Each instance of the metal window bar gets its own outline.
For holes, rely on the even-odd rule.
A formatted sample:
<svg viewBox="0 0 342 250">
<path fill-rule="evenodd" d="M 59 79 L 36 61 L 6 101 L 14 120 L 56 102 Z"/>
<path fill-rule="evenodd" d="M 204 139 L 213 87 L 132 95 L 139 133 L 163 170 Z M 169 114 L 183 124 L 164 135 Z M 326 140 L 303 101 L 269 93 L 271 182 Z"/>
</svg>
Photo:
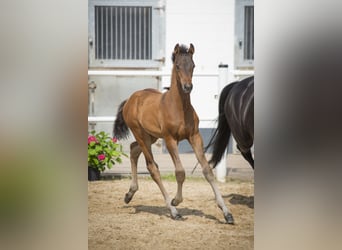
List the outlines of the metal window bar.
<svg viewBox="0 0 342 250">
<path fill-rule="evenodd" d="M 245 6 L 244 25 L 244 59 L 247 60 L 254 60 L 254 6 Z"/>
<path fill-rule="evenodd" d="M 95 6 L 95 59 L 106 60 L 152 60 L 152 7 L 124 6 Z"/>
</svg>

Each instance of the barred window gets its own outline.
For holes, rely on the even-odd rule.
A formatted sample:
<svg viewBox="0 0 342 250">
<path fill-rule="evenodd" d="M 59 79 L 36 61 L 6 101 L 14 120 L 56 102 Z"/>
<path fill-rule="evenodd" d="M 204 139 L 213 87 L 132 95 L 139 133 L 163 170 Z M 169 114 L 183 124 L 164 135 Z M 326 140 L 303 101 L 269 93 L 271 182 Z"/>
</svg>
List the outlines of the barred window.
<svg viewBox="0 0 342 250">
<path fill-rule="evenodd" d="M 236 0 L 235 9 L 235 36 L 236 40 L 235 41 L 235 67 L 241 69 L 250 69 L 254 67 L 254 0 Z"/>
<path fill-rule="evenodd" d="M 152 59 L 152 7 L 113 6 L 95 6 L 95 59 L 124 60 L 148 60 Z"/>
<path fill-rule="evenodd" d="M 164 65 L 165 59 L 165 3 L 158 0 L 88 0 L 88 12 L 89 16 L 88 20 L 89 58 L 88 63 L 90 68 L 140 68 L 145 69 L 152 68 L 156 69 Z"/>
<path fill-rule="evenodd" d="M 244 25 L 244 59 L 247 60 L 253 60 L 254 58 L 254 6 L 245 6 Z"/>
</svg>

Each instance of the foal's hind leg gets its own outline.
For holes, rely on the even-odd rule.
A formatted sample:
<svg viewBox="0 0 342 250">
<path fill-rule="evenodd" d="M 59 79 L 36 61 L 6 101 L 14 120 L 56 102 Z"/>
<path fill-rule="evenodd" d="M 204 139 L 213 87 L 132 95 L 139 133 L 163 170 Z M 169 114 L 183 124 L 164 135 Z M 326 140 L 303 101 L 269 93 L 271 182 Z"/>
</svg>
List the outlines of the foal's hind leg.
<svg viewBox="0 0 342 250">
<path fill-rule="evenodd" d="M 201 137 L 199 133 L 198 133 L 189 138 L 189 141 L 193 148 L 196 155 L 198 161 L 202 167 L 202 171 L 207 181 L 208 181 L 212 188 L 215 195 L 216 200 L 217 204 L 222 211 L 223 211 L 225 219 L 228 224 L 234 224 L 234 220 L 232 215 L 229 210 L 226 206 L 218 188 L 215 182 L 214 174 L 213 173 L 211 167 L 210 167 L 208 162 L 205 157 L 203 150 L 203 142 Z"/>
<path fill-rule="evenodd" d="M 125 203 L 129 203 L 133 197 L 135 193 L 138 189 L 137 171 L 137 167 L 138 159 L 142 151 L 138 143 L 137 142 L 133 142 L 130 146 L 130 156 L 131 166 L 132 176 L 132 180 L 129 191 L 125 196 Z"/>
</svg>

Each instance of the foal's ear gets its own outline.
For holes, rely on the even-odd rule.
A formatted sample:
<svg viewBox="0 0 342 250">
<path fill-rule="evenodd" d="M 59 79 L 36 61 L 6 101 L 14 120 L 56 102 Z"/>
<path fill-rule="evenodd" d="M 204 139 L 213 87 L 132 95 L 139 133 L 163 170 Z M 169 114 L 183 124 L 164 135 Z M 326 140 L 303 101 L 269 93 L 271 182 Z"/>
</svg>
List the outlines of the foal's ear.
<svg viewBox="0 0 342 250">
<path fill-rule="evenodd" d="M 195 51 L 194 46 L 191 42 L 190 45 L 190 47 L 188 51 L 188 53 L 193 54 L 194 54 Z"/>
<path fill-rule="evenodd" d="M 178 53 L 180 52 L 180 48 L 178 43 L 177 43 L 172 54 L 172 57 L 171 57 L 173 64 L 175 62 L 175 58 Z"/>
<path fill-rule="evenodd" d="M 178 42 L 175 46 L 173 54 L 178 54 L 180 50 L 180 48 Z"/>
</svg>

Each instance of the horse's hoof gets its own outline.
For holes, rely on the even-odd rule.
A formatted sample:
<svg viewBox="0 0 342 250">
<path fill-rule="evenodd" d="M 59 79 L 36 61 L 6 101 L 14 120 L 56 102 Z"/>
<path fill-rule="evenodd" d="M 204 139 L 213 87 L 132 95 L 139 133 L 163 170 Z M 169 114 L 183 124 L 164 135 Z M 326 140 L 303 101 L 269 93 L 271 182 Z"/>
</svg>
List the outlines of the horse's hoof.
<svg viewBox="0 0 342 250">
<path fill-rule="evenodd" d="M 130 195 L 128 194 L 130 193 L 126 193 L 124 200 L 127 205 L 132 199 L 132 196 Z"/>
<path fill-rule="evenodd" d="M 179 204 L 175 202 L 175 199 L 172 199 L 171 204 L 173 206 L 177 206 Z"/>
<path fill-rule="evenodd" d="M 177 203 L 175 197 L 173 200 L 172 198 L 171 205 L 174 206 L 178 206 L 183 200 L 184 199 L 178 200 L 178 201 Z"/>
<path fill-rule="evenodd" d="M 176 214 L 176 216 L 172 216 L 172 219 L 180 221 L 178 220 L 184 220 L 182 216 L 180 214 Z"/>
<path fill-rule="evenodd" d="M 228 213 L 228 214 L 224 216 L 227 223 L 228 224 L 234 224 L 234 219 L 232 215 L 233 214 Z"/>
</svg>

